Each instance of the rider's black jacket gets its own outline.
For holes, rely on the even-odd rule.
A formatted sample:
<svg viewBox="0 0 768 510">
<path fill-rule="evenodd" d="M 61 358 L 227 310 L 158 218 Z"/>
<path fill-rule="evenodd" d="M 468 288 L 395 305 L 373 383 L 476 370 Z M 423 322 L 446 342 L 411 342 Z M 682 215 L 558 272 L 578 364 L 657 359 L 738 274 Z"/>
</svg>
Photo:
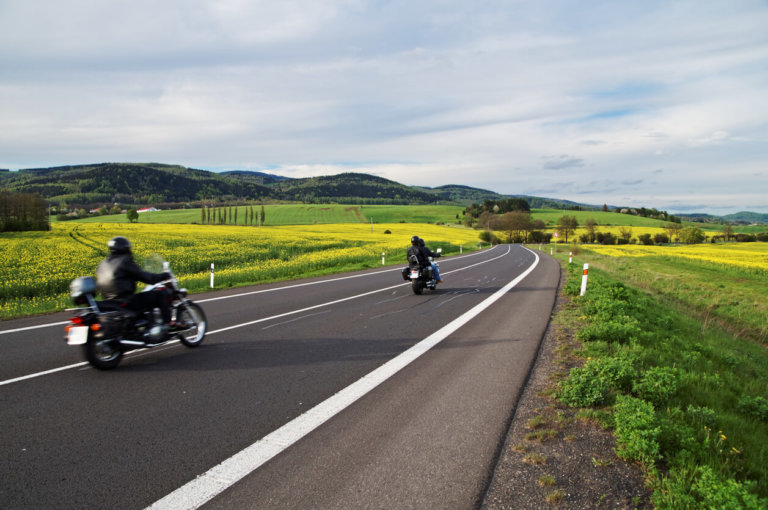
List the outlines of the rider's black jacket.
<svg viewBox="0 0 768 510">
<path fill-rule="evenodd" d="M 412 245 L 407 251 L 407 257 L 410 262 L 411 255 L 416 255 L 419 262 L 420 267 L 426 266 L 430 264 L 429 257 L 435 258 L 440 257 L 439 253 L 432 252 L 428 247 L 424 246 L 416 246 Z"/>
<path fill-rule="evenodd" d="M 126 300 L 135 293 L 137 280 L 149 284 L 157 283 L 164 280 L 169 276 L 165 273 L 155 274 L 144 271 L 135 263 L 131 254 L 122 254 L 118 255 L 111 255 L 101 262 L 96 271 L 97 283 L 105 300 Z"/>
<path fill-rule="evenodd" d="M 412 255 L 415 255 L 421 268 L 427 264 L 428 260 L 421 247 L 412 245 L 412 246 L 408 248 L 407 253 L 407 257 L 410 263 Z"/>
<path fill-rule="evenodd" d="M 431 251 L 428 247 L 424 246 L 420 246 L 420 250 L 421 249 L 423 254 L 428 262 L 428 258 L 425 257 L 430 257 L 437 258 L 441 256 L 441 254 L 434 252 Z"/>
</svg>

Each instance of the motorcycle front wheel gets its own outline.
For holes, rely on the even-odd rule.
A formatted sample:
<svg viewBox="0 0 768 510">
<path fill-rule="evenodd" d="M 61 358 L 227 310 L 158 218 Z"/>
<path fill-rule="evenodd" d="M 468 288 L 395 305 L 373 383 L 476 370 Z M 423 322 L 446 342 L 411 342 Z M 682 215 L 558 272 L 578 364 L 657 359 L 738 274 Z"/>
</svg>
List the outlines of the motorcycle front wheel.
<svg viewBox="0 0 768 510">
<path fill-rule="evenodd" d="M 86 359 L 94 367 L 101 370 L 106 370 L 114 368 L 120 363 L 123 353 L 114 339 L 108 339 L 104 340 L 96 339 L 89 335 L 87 342 L 83 345 Z"/>
<path fill-rule="evenodd" d="M 189 301 L 179 306 L 177 312 L 177 321 L 182 321 L 191 326 L 176 335 L 183 344 L 188 347 L 196 347 L 201 344 L 207 331 L 207 320 L 203 309 L 198 305 Z"/>
</svg>

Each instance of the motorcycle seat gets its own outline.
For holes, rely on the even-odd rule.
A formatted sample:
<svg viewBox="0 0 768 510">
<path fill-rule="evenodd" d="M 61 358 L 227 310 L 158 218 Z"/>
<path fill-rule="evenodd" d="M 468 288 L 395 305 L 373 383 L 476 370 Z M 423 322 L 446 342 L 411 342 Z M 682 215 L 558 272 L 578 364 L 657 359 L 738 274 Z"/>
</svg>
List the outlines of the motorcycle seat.
<svg viewBox="0 0 768 510">
<path fill-rule="evenodd" d="M 125 305 L 122 301 L 116 300 L 106 300 L 102 301 L 99 301 L 98 304 L 99 309 L 103 312 L 119 312 L 129 317 L 134 318 L 137 316 L 135 312 L 125 307 Z"/>
</svg>

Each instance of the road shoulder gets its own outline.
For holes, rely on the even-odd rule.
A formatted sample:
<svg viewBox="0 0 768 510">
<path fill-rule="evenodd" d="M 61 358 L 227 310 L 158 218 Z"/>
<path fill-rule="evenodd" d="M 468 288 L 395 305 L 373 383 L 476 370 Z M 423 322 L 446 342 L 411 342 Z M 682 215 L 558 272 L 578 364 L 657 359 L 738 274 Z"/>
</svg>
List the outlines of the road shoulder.
<svg viewBox="0 0 768 510">
<path fill-rule="evenodd" d="M 644 475 L 639 466 L 626 463 L 614 454 L 615 441 L 610 431 L 602 429 L 596 424 L 575 417 L 577 411 L 548 397 L 554 385 L 579 361 L 564 358 L 558 354 L 558 347 L 574 342 L 570 333 L 553 321 L 547 330 L 536 361 L 515 411 L 494 472 L 481 508 L 491 510 L 558 507 L 573 509 L 590 508 L 621 509 L 650 508 L 650 490 L 645 487 Z M 568 298 L 560 294 L 567 275 L 562 271 L 553 317 L 568 304 Z"/>
</svg>

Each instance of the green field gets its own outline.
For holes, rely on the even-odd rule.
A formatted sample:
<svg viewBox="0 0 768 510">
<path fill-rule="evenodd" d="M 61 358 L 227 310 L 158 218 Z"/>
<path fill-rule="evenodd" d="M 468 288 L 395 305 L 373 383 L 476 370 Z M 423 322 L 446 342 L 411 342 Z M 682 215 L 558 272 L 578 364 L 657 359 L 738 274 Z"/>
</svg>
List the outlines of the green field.
<svg viewBox="0 0 768 510">
<path fill-rule="evenodd" d="M 402 206 L 370 205 L 356 206 L 333 204 L 322 205 L 302 204 L 270 204 L 264 206 L 265 218 L 264 222 L 265 226 L 352 223 L 429 223 L 458 223 L 457 214 L 460 219 L 464 207 L 456 206 L 431 205 L 419 206 Z M 201 210 L 197 208 L 140 213 L 138 222 L 143 223 L 202 223 Z M 116 222 L 121 223 L 129 221 L 124 213 L 119 215 L 97 216 L 75 221 L 102 223 Z M 237 208 L 237 224 L 245 226 L 251 207 L 240 206 Z M 258 217 L 262 206 L 253 206 L 253 211 Z M 235 223 L 232 219 L 229 224 Z"/>
<path fill-rule="evenodd" d="M 438 223 L 451 224 L 462 223 L 464 207 L 447 205 L 419 205 L 415 206 L 387 205 L 296 204 L 269 204 L 264 206 L 265 214 L 264 225 L 301 225 L 347 223 Z M 594 211 L 575 211 L 544 209 L 533 209 L 531 213 L 534 220 L 542 220 L 548 229 L 553 229 L 557 225 L 560 218 L 566 215 L 576 217 L 579 225 L 583 226 L 588 219 L 593 219 L 598 223 L 598 227 L 616 227 L 625 226 L 643 228 L 662 228 L 669 222 L 621 213 Z M 139 223 L 202 223 L 200 208 L 192 208 L 143 213 L 139 215 Z M 120 223 L 128 221 L 125 214 L 98 216 L 75 220 L 85 222 L 108 223 L 115 222 Z M 230 207 L 231 214 L 237 209 L 237 225 L 244 225 L 248 222 L 250 206 Z M 747 233 L 757 233 L 766 231 L 766 226 L 735 226 L 733 231 Z M 722 230 L 722 225 L 714 224 L 697 224 L 685 222 L 683 226 L 695 225 L 707 231 L 718 232 Z M 261 211 L 261 205 L 254 205 L 253 210 L 257 218 Z M 234 218 L 230 217 L 228 224 L 234 224 Z M 253 224 L 259 224 L 256 218 Z"/>
</svg>

